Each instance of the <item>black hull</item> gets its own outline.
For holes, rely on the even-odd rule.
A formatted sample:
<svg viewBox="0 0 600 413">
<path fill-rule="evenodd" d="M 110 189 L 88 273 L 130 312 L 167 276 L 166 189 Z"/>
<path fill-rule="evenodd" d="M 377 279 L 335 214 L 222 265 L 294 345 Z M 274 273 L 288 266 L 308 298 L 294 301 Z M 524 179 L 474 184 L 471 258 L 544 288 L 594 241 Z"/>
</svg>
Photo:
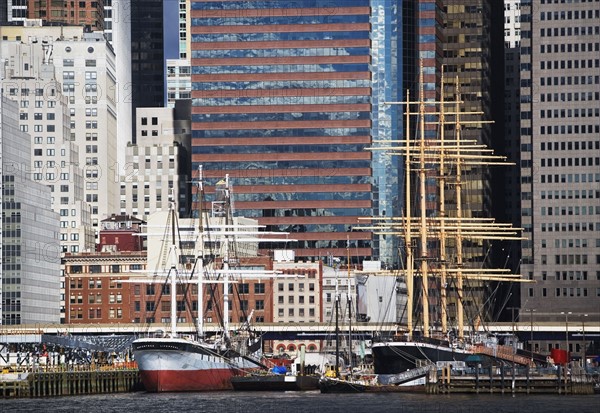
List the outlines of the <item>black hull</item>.
<svg viewBox="0 0 600 413">
<path fill-rule="evenodd" d="M 300 391 L 315 390 L 319 389 L 319 376 L 297 376 L 275 375 L 267 375 L 265 376 L 242 376 L 232 377 L 231 382 L 234 390 L 241 391 Z"/>
<path fill-rule="evenodd" d="M 351 382 L 339 379 L 334 379 L 324 378 L 320 380 L 319 385 L 321 393 L 362 393 L 367 391 L 370 386 L 363 384 Z"/>
<path fill-rule="evenodd" d="M 447 346 L 436 344 L 416 342 L 391 342 L 387 343 L 377 343 L 372 346 L 372 351 L 374 362 L 374 370 L 375 374 L 398 374 L 417 367 L 417 360 L 425 360 L 434 363 L 441 361 L 445 362 L 460 361 L 464 361 L 471 353 L 465 350 L 452 348 Z"/>
<path fill-rule="evenodd" d="M 425 385 L 404 386 L 394 385 L 370 384 L 348 381 L 342 379 L 328 378 L 322 378 L 319 383 L 321 393 L 386 393 L 409 392 L 418 393 L 425 392 Z"/>
</svg>

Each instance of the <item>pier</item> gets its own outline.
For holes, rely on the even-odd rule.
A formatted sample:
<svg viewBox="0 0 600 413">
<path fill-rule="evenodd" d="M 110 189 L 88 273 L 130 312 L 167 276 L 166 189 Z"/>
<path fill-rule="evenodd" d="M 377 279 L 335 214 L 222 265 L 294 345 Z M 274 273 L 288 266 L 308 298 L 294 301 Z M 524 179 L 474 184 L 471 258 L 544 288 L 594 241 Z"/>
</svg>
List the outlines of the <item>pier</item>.
<svg viewBox="0 0 600 413">
<path fill-rule="evenodd" d="M 476 393 L 515 394 L 546 394 L 585 395 L 594 394 L 594 388 L 599 377 L 580 370 L 569 372 L 565 369 L 559 367 L 558 370 L 521 368 L 517 369 L 512 366 L 503 365 L 484 368 L 476 368 L 461 370 L 452 370 L 449 366 L 439 370 L 431 370 L 428 379 L 426 392 L 430 394 Z"/>
<path fill-rule="evenodd" d="M 59 369 L 52 369 L 27 372 L 0 373 L 0 398 L 47 397 L 120 393 L 143 390 L 139 377 L 139 373 L 136 366 L 132 363 L 132 365 L 95 367 L 91 366 L 81 366 L 76 369 L 63 370 Z"/>
</svg>

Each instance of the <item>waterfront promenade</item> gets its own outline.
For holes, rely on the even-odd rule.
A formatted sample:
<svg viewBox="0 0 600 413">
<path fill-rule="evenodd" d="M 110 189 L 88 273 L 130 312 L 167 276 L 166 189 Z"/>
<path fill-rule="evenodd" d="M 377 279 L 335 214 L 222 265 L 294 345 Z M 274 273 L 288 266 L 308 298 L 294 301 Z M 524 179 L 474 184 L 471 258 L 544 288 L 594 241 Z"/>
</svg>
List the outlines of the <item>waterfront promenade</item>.
<svg viewBox="0 0 600 413">
<path fill-rule="evenodd" d="M 454 370 L 445 368 L 431 370 L 424 385 L 426 392 L 430 394 L 458 394 L 462 393 L 491 394 L 533 394 L 592 395 L 600 380 L 598 372 L 586 373 L 580 369 L 569 373 L 564 369 L 515 369 L 510 366 L 485 368 L 477 368 Z M 0 399 L 21 398 L 45 398 L 50 397 L 124 393 L 145 390 L 140 382 L 137 367 L 133 361 L 111 365 L 70 366 L 37 368 L 30 371 L 12 372 L 5 371 L 0 374 Z"/>
</svg>

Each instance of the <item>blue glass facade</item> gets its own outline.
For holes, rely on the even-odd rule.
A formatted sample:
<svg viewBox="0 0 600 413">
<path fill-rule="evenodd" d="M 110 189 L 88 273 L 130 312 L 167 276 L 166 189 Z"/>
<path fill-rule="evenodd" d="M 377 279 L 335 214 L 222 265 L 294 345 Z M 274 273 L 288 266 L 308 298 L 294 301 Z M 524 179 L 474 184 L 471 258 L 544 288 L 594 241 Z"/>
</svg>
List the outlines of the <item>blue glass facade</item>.
<svg viewBox="0 0 600 413">
<path fill-rule="evenodd" d="M 395 139 L 400 121 L 393 107 L 382 105 L 385 100 L 397 100 L 396 91 L 401 89 L 401 54 L 398 50 L 401 12 L 393 0 L 345 0 L 340 7 L 328 0 L 211 1 L 193 0 L 191 5 L 192 73 L 192 158 L 194 170 L 203 165 L 209 188 L 227 172 L 233 182 L 237 214 L 256 218 L 269 229 L 294 232 L 296 256 L 319 259 L 328 255 L 345 257 L 348 238 L 352 260 L 358 262 L 371 257 L 391 262 L 395 254 L 392 240 L 380 240 L 361 230 L 358 218 L 375 214 L 397 214 L 399 210 L 398 160 L 364 150 L 376 139 Z"/>
<path fill-rule="evenodd" d="M 403 139 L 404 134 L 402 113 L 404 107 L 385 103 L 403 101 L 402 64 L 402 7 L 397 0 L 372 0 L 372 14 L 371 18 L 372 32 L 372 61 L 371 66 L 373 87 L 372 88 L 372 139 L 382 143 L 374 143 L 373 147 L 390 146 L 389 140 Z M 379 216 L 401 216 L 402 192 L 402 182 L 398 178 L 403 165 L 399 156 L 392 156 L 385 151 L 373 151 L 373 214 Z M 398 237 L 375 236 L 374 241 L 374 254 L 384 262 L 396 266 L 398 262 Z"/>
</svg>

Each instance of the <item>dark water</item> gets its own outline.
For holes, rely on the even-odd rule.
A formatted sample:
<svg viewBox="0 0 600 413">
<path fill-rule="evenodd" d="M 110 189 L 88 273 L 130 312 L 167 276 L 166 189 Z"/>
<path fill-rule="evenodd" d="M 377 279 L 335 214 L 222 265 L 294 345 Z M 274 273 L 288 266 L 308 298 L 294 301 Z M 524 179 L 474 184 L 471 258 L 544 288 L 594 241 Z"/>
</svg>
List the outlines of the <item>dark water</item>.
<svg viewBox="0 0 600 413">
<path fill-rule="evenodd" d="M 347 412 L 351 413 L 366 412 L 370 413 L 391 412 L 460 413 L 466 412 L 479 413 L 515 412 L 538 413 L 564 412 L 573 413 L 600 413 L 600 395 L 583 396 L 533 395 L 424 395 L 395 393 L 391 394 L 323 394 L 317 392 L 256 393 L 238 392 L 200 393 L 173 393 L 153 394 L 140 392 L 123 394 L 51 398 L 40 399 L 0 400 L 0 412 L 75 412 L 79 413 L 112 412 L 215 412 L 244 413 L 253 412 L 276 413 L 322 413 Z"/>
</svg>

